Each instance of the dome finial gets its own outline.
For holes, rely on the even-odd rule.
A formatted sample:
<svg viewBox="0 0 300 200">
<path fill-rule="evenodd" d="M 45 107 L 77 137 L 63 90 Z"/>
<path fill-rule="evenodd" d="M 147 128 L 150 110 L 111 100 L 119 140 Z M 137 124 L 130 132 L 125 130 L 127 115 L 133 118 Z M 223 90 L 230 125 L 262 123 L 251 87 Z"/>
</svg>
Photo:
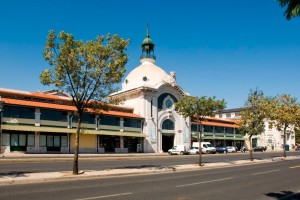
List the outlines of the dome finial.
<svg viewBox="0 0 300 200">
<path fill-rule="evenodd" d="M 140 58 L 143 59 L 145 58 L 154 60 L 155 62 L 156 58 L 154 54 L 154 46 L 155 46 L 151 39 L 149 35 L 149 26 L 147 22 L 146 27 L 146 37 L 143 41 L 141 46 L 142 48 L 142 54 Z"/>
<path fill-rule="evenodd" d="M 149 38 L 150 37 L 149 34 L 149 26 L 147 22 L 146 27 L 146 37 Z"/>
</svg>

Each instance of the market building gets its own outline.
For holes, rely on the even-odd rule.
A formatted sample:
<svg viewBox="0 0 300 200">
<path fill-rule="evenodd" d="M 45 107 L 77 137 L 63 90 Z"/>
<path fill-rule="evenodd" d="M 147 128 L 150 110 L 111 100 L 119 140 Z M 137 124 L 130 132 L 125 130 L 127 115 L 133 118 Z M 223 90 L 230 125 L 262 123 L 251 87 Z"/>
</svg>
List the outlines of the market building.
<svg viewBox="0 0 300 200">
<path fill-rule="evenodd" d="M 121 100 L 121 105 L 110 105 L 108 111 L 84 113 L 79 148 L 79 153 L 125 153 L 138 152 L 151 153 L 166 152 L 175 145 L 185 145 L 188 149 L 194 141 L 198 141 L 199 133 L 197 122 L 192 119 L 183 117 L 176 111 L 174 104 L 188 94 L 176 83 L 176 72 L 166 73 L 162 68 L 156 65 L 156 57 L 154 53 L 154 45 L 147 28 L 146 36 L 142 43 L 142 54 L 140 58 L 141 64 L 130 72 L 124 80 L 121 90 L 112 94 L 107 98 Z M 10 153 L 18 151 L 29 153 L 74 153 L 76 122 L 75 108 L 69 96 L 58 91 L 38 92 L 27 92 L 0 88 L 1 149 L 1 153 Z M 240 146 L 244 144 L 244 140 L 238 132 L 238 128 L 234 120 L 213 118 L 208 118 L 202 123 L 203 141 L 209 141 L 216 146 Z"/>
</svg>

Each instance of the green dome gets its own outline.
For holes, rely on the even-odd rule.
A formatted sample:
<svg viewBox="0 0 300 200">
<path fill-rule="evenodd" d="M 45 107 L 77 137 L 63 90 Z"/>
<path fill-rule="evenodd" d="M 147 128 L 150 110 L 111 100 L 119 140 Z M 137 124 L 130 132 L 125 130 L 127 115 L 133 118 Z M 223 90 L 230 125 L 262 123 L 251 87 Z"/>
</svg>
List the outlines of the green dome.
<svg viewBox="0 0 300 200">
<path fill-rule="evenodd" d="M 154 44 L 150 38 L 149 37 L 148 35 L 143 41 L 142 44 L 142 46 L 149 45 L 154 45 Z"/>
</svg>

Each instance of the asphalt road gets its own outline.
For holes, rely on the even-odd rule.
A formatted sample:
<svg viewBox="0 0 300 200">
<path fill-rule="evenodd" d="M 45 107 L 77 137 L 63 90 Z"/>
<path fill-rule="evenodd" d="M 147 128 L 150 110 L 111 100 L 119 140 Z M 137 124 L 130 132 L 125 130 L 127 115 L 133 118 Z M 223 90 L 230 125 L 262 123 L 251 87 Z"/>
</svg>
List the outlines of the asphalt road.
<svg viewBox="0 0 300 200">
<path fill-rule="evenodd" d="M 163 200 L 167 199 L 182 200 L 194 199 L 209 200 L 227 199 L 234 200 L 245 200 L 280 199 L 284 199 L 288 200 L 300 198 L 300 187 L 299 182 L 300 164 L 300 160 L 291 160 L 270 163 L 247 165 L 233 167 L 210 169 L 202 169 L 193 171 L 162 173 L 149 175 L 127 176 L 118 177 L 102 178 L 82 179 L 34 184 L 16 184 L 8 186 L 0 186 L 0 199 L 7 199 L 14 200 L 41 199 L 45 200 L 52 199 L 81 200 L 108 199 L 153 200 Z"/>
<path fill-rule="evenodd" d="M 103 157 L 100 159 L 94 157 L 89 160 L 80 160 L 79 165 L 79 170 L 98 170 L 118 168 L 131 168 L 152 166 L 154 167 L 169 166 L 173 165 L 190 164 L 194 164 L 198 163 L 198 155 L 184 155 L 162 156 L 144 156 L 141 154 L 140 156 L 130 157 L 111 157 L 107 158 Z M 12 173 L 17 172 L 27 173 L 32 172 L 43 172 L 66 171 L 71 171 L 73 163 L 71 158 L 68 162 L 62 158 L 61 160 L 56 160 L 51 162 L 52 158 L 49 158 L 50 162 L 45 161 L 39 162 L 14 162 L 13 158 L 11 161 L 2 162 L 0 161 L 0 174 Z M 229 154 L 222 154 L 202 155 L 202 161 L 205 163 L 228 162 L 239 160 L 245 160 L 249 159 L 249 153 L 233 153 Z M 282 157 L 282 152 L 254 152 L 254 159 L 262 159 L 278 157 Z M 300 155 L 300 151 L 296 152 L 287 152 L 288 156 L 296 155 Z M 24 157 L 23 160 L 27 160 Z"/>
</svg>

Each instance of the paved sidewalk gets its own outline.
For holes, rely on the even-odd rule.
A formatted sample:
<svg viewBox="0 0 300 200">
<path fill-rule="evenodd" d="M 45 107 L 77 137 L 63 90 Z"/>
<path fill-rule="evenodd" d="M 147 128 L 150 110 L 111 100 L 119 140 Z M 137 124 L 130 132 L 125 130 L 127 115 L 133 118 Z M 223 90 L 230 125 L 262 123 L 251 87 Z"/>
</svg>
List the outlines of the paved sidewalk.
<svg viewBox="0 0 300 200">
<path fill-rule="evenodd" d="M 120 168 L 101 170 L 91 170 L 81 171 L 79 175 L 72 175 L 71 171 L 58 172 L 36 173 L 22 173 L 4 174 L 0 175 L 0 185 L 28 183 L 50 181 L 55 181 L 72 179 L 89 178 L 112 176 L 128 175 L 147 174 L 163 172 L 168 172 L 170 173 L 179 171 L 190 170 L 200 170 L 212 168 L 228 167 L 232 166 L 241 165 L 254 164 L 272 162 L 280 161 L 285 160 L 290 160 L 299 159 L 300 156 L 290 156 L 286 158 L 280 157 L 271 159 L 248 161 L 250 160 L 243 160 L 230 162 L 214 163 L 207 163 L 200 167 L 199 165 L 193 164 L 181 165 L 153 167 L 144 167 Z"/>
</svg>

